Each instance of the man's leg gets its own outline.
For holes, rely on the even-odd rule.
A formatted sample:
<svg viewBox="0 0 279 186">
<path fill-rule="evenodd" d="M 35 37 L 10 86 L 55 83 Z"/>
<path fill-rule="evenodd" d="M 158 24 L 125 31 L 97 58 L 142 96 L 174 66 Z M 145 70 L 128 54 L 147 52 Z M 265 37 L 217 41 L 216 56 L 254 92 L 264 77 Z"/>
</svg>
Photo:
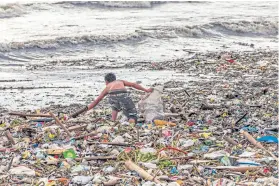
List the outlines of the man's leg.
<svg viewBox="0 0 279 186">
<path fill-rule="evenodd" d="M 127 95 L 123 98 L 122 99 L 120 103 L 122 107 L 123 113 L 128 119 L 129 123 L 134 123 L 134 125 L 137 121 L 137 111 L 134 103 L 129 95 Z"/>
<path fill-rule="evenodd" d="M 112 110 L 112 121 L 115 121 L 117 119 L 118 111 L 116 110 Z"/>
</svg>

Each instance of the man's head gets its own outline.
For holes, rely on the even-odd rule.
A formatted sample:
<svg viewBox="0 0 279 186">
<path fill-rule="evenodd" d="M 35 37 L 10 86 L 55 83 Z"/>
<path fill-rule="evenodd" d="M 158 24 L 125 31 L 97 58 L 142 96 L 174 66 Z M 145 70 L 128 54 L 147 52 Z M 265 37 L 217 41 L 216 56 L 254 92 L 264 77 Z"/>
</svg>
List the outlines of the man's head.
<svg viewBox="0 0 279 186">
<path fill-rule="evenodd" d="M 116 77 L 114 73 L 109 73 L 105 75 L 105 79 L 106 83 L 107 84 L 116 80 Z"/>
</svg>

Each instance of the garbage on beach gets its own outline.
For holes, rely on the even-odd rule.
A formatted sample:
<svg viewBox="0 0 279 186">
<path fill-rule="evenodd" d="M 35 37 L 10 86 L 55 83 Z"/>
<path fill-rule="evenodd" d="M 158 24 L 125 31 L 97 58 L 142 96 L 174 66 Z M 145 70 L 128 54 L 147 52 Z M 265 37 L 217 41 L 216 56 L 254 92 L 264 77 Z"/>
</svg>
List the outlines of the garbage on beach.
<svg viewBox="0 0 279 186">
<path fill-rule="evenodd" d="M 192 73 L 197 72 L 211 76 L 201 81 L 191 81 L 184 85 L 180 82 L 172 81 L 162 84 L 163 89 L 155 89 L 148 99 L 142 99 L 139 105 L 143 105 L 139 119 L 135 125 L 118 121 L 114 122 L 108 119 L 105 109 L 108 105 L 102 105 L 97 109 L 75 118 L 66 118 L 67 114 L 72 113 L 76 108 L 56 106 L 42 109 L 39 114 L 35 111 L 21 111 L 21 113 L 3 113 L 0 117 L 0 155 L 1 159 L 0 172 L 0 183 L 8 185 L 141 185 L 149 186 L 158 185 L 174 186 L 183 185 L 211 186 L 256 185 L 278 185 L 278 130 L 277 126 L 278 120 L 277 114 L 278 110 L 277 80 L 269 76 L 277 72 L 275 67 L 277 63 L 270 52 L 265 52 L 266 58 L 269 58 L 266 71 L 260 70 L 255 61 L 260 59 L 259 53 L 235 54 L 236 58 L 232 63 L 217 57 L 223 54 L 199 55 L 198 59 L 188 59 L 187 63 L 182 60 L 172 63 L 165 64 L 164 68 L 175 68 Z M 229 67 L 220 71 L 214 71 L 218 65 L 225 63 Z M 140 101 L 140 95 L 135 94 L 133 99 Z M 59 122 L 50 116 L 49 112 L 53 113 Z M 63 111 L 64 115 L 60 117 L 58 113 Z M 213 60 L 209 61 L 210 56 Z"/>
</svg>

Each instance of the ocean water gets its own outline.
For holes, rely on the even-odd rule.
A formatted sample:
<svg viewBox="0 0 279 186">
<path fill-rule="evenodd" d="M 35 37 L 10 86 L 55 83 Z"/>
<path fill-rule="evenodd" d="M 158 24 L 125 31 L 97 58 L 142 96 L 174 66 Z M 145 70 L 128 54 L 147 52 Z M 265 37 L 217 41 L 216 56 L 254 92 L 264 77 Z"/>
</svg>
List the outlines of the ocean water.
<svg viewBox="0 0 279 186">
<path fill-rule="evenodd" d="M 105 66 L 107 72 L 111 68 L 134 62 L 158 62 L 180 58 L 187 58 L 190 54 L 184 51 L 202 52 L 213 51 L 246 51 L 258 49 L 278 49 L 278 2 L 203 2 L 199 1 L 183 2 L 135 2 L 47 1 L 20 3 L 7 3 L 1 0 L 0 9 L 0 80 L 22 80 L 15 83 L 1 83 L 1 87 L 55 86 L 68 85 L 74 88 L 65 91 L 64 89 L 32 90 L 21 91 L 15 90 L 0 90 L 0 101 L 2 107 L 6 107 L 10 109 L 42 107 L 51 104 L 69 104 L 77 101 L 81 103 L 85 100 L 78 97 L 84 92 L 93 91 L 92 99 L 100 92 L 99 88 L 103 86 L 102 81 L 103 72 L 94 70 L 94 66 Z M 133 69 L 134 73 L 129 69 L 118 74 L 119 77 L 134 80 L 142 79 L 147 73 Z M 162 76 L 160 73 L 155 74 L 154 78 L 144 85 L 148 86 Z M 54 91 L 61 96 L 58 100 L 56 96 L 46 96 Z M 170 78 L 176 72 L 168 72 L 166 78 Z M 70 92 L 74 92 L 74 96 L 64 96 Z"/>
</svg>

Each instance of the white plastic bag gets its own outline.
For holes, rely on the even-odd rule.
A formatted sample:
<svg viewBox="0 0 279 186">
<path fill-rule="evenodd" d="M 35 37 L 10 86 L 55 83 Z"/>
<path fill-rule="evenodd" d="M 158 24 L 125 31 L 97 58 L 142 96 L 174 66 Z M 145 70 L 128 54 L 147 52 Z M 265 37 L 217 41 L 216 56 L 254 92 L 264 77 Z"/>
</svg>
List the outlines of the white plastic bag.
<svg viewBox="0 0 279 186">
<path fill-rule="evenodd" d="M 229 156 L 229 153 L 225 152 L 227 151 L 221 150 L 219 151 L 215 151 L 211 153 L 204 154 L 204 158 L 207 159 L 216 159 L 220 158 L 224 156 Z"/>
<path fill-rule="evenodd" d="M 78 184 L 86 184 L 90 182 L 93 178 L 92 176 L 75 176 L 72 180 L 73 183 Z"/>
<path fill-rule="evenodd" d="M 146 122 L 150 122 L 155 119 L 162 119 L 164 118 L 163 103 L 161 96 L 162 96 L 163 88 L 162 86 L 158 86 L 156 87 L 155 87 L 153 92 L 148 95 L 146 95 L 143 99 L 142 98 L 138 104 L 139 110 L 143 115 L 144 118 Z"/>
<path fill-rule="evenodd" d="M 31 176 L 35 176 L 35 171 L 27 167 L 21 166 L 17 166 L 19 167 L 15 167 L 9 170 L 9 173 L 12 175 L 24 175 Z"/>
</svg>

